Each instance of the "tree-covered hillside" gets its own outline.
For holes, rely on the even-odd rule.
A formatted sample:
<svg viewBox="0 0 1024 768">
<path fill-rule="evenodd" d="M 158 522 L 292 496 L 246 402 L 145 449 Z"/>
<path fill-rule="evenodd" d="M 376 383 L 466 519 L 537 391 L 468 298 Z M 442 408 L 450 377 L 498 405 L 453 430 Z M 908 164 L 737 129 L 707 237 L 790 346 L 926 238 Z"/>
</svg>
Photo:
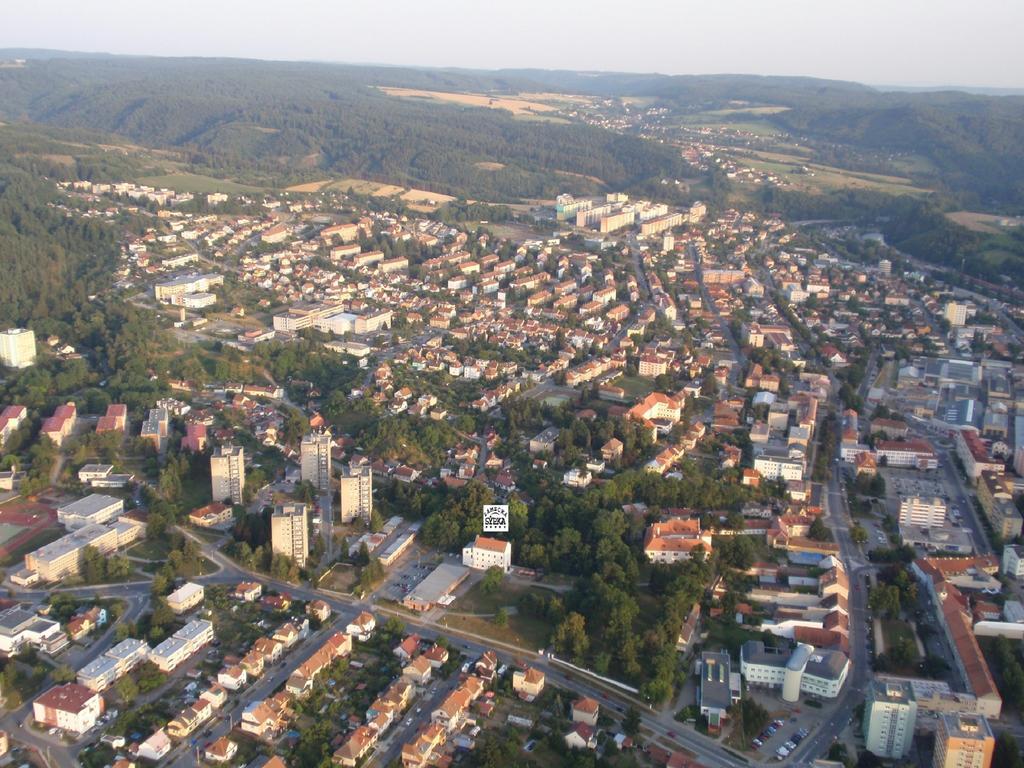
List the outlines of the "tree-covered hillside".
<svg viewBox="0 0 1024 768">
<path fill-rule="evenodd" d="M 398 84 L 439 89 L 510 88 L 509 80 L 462 73 L 432 73 L 410 70 L 228 60 L 106 58 L 31 60 L 27 67 L 0 70 L 0 118 L 117 133 L 145 145 L 184 148 L 194 164 L 234 172 L 242 170 L 276 181 L 321 177 L 326 173 L 362 177 L 474 196 L 493 198 L 548 196 L 567 189 L 584 192 L 633 187 L 666 177 L 682 177 L 686 169 L 676 150 L 592 127 L 520 120 L 503 111 L 428 104 L 388 97 L 370 84 Z"/>
</svg>

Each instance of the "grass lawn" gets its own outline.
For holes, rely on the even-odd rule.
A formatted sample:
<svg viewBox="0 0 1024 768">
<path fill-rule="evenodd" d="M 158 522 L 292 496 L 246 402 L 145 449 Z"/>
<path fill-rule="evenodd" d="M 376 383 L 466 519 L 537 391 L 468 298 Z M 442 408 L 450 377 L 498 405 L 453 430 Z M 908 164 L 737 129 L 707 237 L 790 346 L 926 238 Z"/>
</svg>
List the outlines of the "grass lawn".
<svg viewBox="0 0 1024 768">
<path fill-rule="evenodd" d="M 318 585 L 318 587 L 335 591 L 345 594 L 350 594 L 357 583 L 359 571 L 355 566 L 337 563 L 332 566 L 331 570 L 325 573 Z"/>
<path fill-rule="evenodd" d="M 132 557 L 156 561 L 165 561 L 170 550 L 168 539 L 159 539 L 157 540 L 145 540 L 131 547 L 127 550 L 127 554 Z"/>
<path fill-rule="evenodd" d="M 159 188 L 168 188 L 180 192 L 189 192 L 197 194 L 202 194 L 215 192 L 230 193 L 253 193 L 262 191 L 260 187 L 242 184 L 227 180 L 218 179 L 208 176 L 184 172 L 180 172 L 142 178 L 138 179 L 138 183 Z"/>
<path fill-rule="evenodd" d="M 642 377 L 619 376 L 609 384 L 623 388 L 628 396 L 632 398 L 641 398 L 651 393 L 654 389 L 654 383 L 653 379 Z"/>
<path fill-rule="evenodd" d="M 898 640 L 905 639 L 914 648 L 915 657 L 917 656 L 916 645 L 913 631 L 907 623 L 902 621 L 890 619 L 882 619 L 882 626 L 883 636 L 887 652 Z"/>
<path fill-rule="evenodd" d="M 710 650 L 716 648 L 727 649 L 734 658 L 738 658 L 741 645 L 750 639 L 760 639 L 761 633 L 757 631 L 750 631 L 742 625 L 735 624 L 730 620 L 715 619 L 707 622 L 708 638 L 704 648 Z"/>
<path fill-rule="evenodd" d="M 541 620 L 518 615 L 509 615 L 507 627 L 499 627 L 489 620 L 468 616 L 446 614 L 442 621 L 447 627 L 522 646 L 528 649 L 538 649 L 546 646 L 550 632 L 550 626 Z"/>
</svg>

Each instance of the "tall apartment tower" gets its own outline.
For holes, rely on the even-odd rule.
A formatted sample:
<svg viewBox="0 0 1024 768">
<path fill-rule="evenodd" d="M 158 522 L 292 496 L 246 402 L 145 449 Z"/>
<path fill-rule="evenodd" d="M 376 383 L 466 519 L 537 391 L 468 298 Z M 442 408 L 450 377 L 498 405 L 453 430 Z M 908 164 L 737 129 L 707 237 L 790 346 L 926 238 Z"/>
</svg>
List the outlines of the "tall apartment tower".
<svg viewBox="0 0 1024 768">
<path fill-rule="evenodd" d="M 308 514 L 306 505 L 301 503 L 288 503 L 275 506 L 271 519 L 271 532 L 272 552 L 289 556 L 298 566 L 303 567 L 307 560 L 309 549 Z"/>
<path fill-rule="evenodd" d="M 226 445 L 217 447 L 211 457 L 210 463 L 211 469 L 212 498 L 216 502 L 221 502 L 229 498 L 233 504 L 241 504 L 243 500 L 243 492 L 245 483 L 244 460 L 244 449 L 240 446 Z"/>
<path fill-rule="evenodd" d="M 332 439 L 329 430 L 314 432 L 303 437 L 300 448 L 300 458 L 301 480 L 310 482 L 318 489 L 322 491 L 329 491 L 331 478 L 331 455 Z"/>
<path fill-rule="evenodd" d="M 12 368 L 23 368 L 31 366 L 35 362 L 36 352 L 35 334 L 31 329 L 14 328 L 0 331 L 0 366 Z"/>
<path fill-rule="evenodd" d="M 875 680 L 869 685 L 866 696 L 863 727 L 867 749 L 879 757 L 885 759 L 898 759 L 905 755 L 910 748 L 916 722 L 917 704 L 911 684 L 904 682 L 884 682 Z"/>
<path fill-rule="evenodd" d="M 933 764 L 933 768 L 990 768 L 995 744 L 994 736 L 987 720 L 983 716 L 967 714 L 941 714 L 937 728 Z"/>
<path fill-rule="evenodd" d="M 343 468 L 339 480 L 340 489 L 339 518 L 342 523 L 350 522 L 358 517 L 369 523 L 372 510 L 372 470 L 369 465 L 359 466 L 350 465 Z"/>
</svg>

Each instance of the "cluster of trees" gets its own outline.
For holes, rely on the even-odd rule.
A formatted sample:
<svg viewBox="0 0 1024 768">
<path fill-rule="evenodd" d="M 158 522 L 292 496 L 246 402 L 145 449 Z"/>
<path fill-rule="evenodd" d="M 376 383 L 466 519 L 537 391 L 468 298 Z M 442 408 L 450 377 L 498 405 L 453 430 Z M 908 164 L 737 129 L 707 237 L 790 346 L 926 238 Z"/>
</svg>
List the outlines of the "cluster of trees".
<svg viewBox="0 0 1024 768">
<path fill-rule="evenodd" d="M 83 549 L 82 574 L 85 583 L 93 584 L 111 581 L 122 581 L 128 578 L 132 571 L 131 563 L 126 556 L 118 554 L 104 555 L 95 548 L 90 546 Z"/>
<path fill-rule="evenodd" d="M 1020 648 L 1021 642 L 1012 642 L 1004 637 L 996 637 L 992 644 L 992 653 L 996 663 L 993 668 L 997 670 L 1000 687 L 1000 692 L 1005 703 L 1012 708 L 1019 711 L 1024 707 L 1024 667 L 1021 663 Z"/>
</svg>

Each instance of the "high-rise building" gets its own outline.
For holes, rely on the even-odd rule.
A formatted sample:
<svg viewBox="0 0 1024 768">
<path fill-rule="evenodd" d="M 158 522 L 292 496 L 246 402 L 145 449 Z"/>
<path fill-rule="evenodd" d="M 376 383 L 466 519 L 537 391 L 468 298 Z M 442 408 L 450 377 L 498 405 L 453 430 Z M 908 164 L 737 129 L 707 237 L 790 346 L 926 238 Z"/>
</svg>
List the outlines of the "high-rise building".
<svg viewBox="0 0 1024 768">
<path fill-rule="evenodd" d="M 226 445 L 217 447 L 211 457 L 211 480 L 213 501 L 219 502 L 229 498 L 233 504 L 240 504 L 243 500 L 243 492 L 245 483 L 244 460 L 244 449 L 240 446 Z"/>
<path fill-rule="evenodd" d="M 950 301 L 945 306 L 944 314 L 946 318 L 952 326 L 961 326 L 965 325 L 967 317 L 967 304 Z"/>
<path fill-rule="evenodd" d="M 941 714 L 936 733 L 933 768 L 990 768 L 995 744 L 994 736 L 986 718 L 980 715 L 962 714 Z"/>
<path fill-rule="evenodd" d="M 872 681 L 868 688 L 865 703 L 863 729 L 865 736 L 866 748 L 878 757 L 886 759 L 896 759 L 905 755 L 910 748 L 916 722 L 917 704 L 912 686 L 906 682 L 890 682 Z"/>
<path fill-rule="evenodd" d="M 14 328 L 0 331 L 0 365 L 12 368 L 24 368 L 30 366 L 35 362 L 36 352 L 35 336 L 32 329 Z"/>
<path fill-rule="evenodd" d="M 340 489 L 339 518 L 342 523 L 350 522 L 358 517 L 369 523 L 372 510 L 372 471 L 370 465 L 358 466 L 349 465 L 343 468 L 339 481 Z"/>
<path fill-rule="evenodd" d="M 297 503 L 289 503 L 275 506 L 271 519 L 271 533 L 272 549 L 274 553 L 283 554 L 289 557 L 300 567 L 304 566 L 309 552 L 308 515 L 306 504 Z"/>
<path fill-rule="evenodd" d="M 329 431 L 325 430 L 318 432 L 314 432 L 303 437 L 300 448 L 300 457 L 301 479 L 310 482 L 318 489 L 322 491 L 329 491 L 331 479 L 331 455 L 332 439 Z"/>
<path fill-rule="evenodd" d="M 879 271 L 883 274 L 887 275 L 891 274 L 892 268 L 892 264 L 890 260 L 886 259 L 881 259 L 878 264 Z"/>
</svg>

